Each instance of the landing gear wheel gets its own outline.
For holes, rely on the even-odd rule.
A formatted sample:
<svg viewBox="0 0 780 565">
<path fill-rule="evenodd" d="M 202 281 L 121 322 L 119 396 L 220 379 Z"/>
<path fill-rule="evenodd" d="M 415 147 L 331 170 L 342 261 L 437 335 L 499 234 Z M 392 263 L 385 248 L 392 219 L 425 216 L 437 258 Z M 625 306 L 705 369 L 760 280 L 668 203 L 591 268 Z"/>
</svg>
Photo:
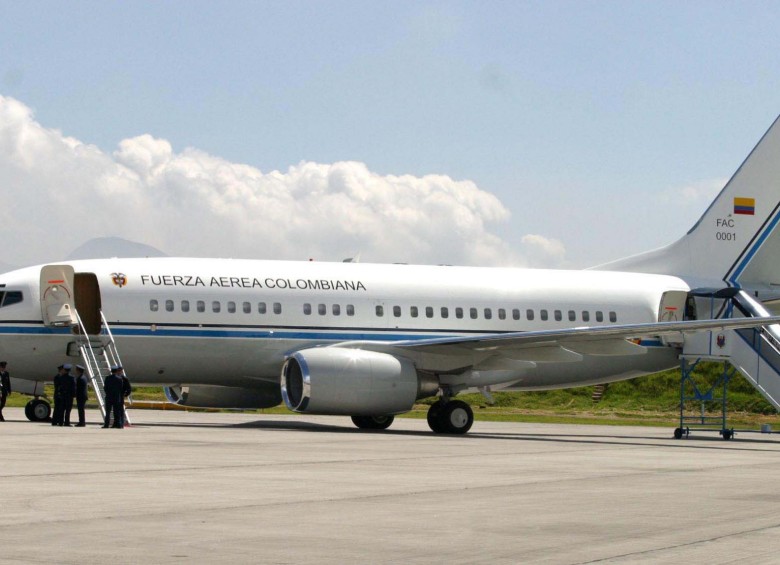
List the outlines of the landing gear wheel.
<svg viewBox="0 0 780 565">
<path fill-rule="evenodd" d="M 674 438 L 677 439 L 681 439 L 683 435 L 683 431 L 682 428 L 676 428 L 674 431 Z"/>
<path fill-rule="evenodd" d="M 383 430 L 388 428 L 394 421 L 394 416 L 390 415 L 383 415 L 379 416 L 352 416 L 352 421 L 358 428 L 363 429 Z"/>
<path fill-rule="evenodd" d="M 25 409 L 25 414 L 28 419 L 33 422 L 42 422 L 50 420 L 51 408 L 48 402 L 40 399 L 33 399 L 26 404 Z"/>
<path fill-rule="evenodd" d="M 469 431 L 473 423 L 473 411 L 467 403 L 457 400 L 451 400 L 446 402 L 439 400 L 432 405 L 429 409 L 427 417 L 428 423 L 431 429 L 437 433 L 460 434 L 464 434 Z"/>
<path fill-rule="evenodd" d="M 721 432 L 724 440 L 730 440 L 733 436 L 733 430 L 725 429 Z"/>
<path fill-rule="evenodd" d="M 465 402 L 457 400 L 450 400 L 444 407 L 441 417 L 446 425 L 446 433 L 457 434 L 464 434 L 468 432 L 473 423 L 473 412 L 469 405 Z"/>
<path fill-rule="evenodd" d="M 427 422 L 432 431 L 436 433 L 446 433 L 446 428 L 445 423 L 442 419 L 441 415 L 443 411 L 445 404 L 443 401 L 439 400 L 430 406 L 427 415 Z"/>
</svg>

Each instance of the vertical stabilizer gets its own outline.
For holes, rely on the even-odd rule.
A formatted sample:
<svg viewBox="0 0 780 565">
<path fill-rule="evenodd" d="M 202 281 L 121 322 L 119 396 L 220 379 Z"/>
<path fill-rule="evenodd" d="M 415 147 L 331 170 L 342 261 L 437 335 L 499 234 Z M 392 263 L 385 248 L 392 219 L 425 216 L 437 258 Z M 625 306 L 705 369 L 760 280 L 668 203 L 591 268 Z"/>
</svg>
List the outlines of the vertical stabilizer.
<svg viewBox="0 0 780 565">
<path fill-rule="evenodd" d="M 596 267 L 597 270 L 607 270 L 664 274 L 679 276 L 698 286 L 716 286 L 725 283 L 729 286 L 753 289 L 780 288 L 780 230 L 775 229 L 780 219 L 780 116 L 773 124 L 692 229 L 678 241 L 666 247 Z"/>
</svg>

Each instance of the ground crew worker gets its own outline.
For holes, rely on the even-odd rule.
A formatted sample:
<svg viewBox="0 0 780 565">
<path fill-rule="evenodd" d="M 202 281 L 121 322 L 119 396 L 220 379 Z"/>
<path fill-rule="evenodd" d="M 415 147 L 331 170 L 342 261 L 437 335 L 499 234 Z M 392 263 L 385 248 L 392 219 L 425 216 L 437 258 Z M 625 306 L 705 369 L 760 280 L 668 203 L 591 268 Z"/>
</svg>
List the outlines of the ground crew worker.
<svg viewBox="0 0 780 565">
<path fill-rule="evenodd" d="M 70 427 L 70 417 L 76 393 L 76 381 L 75 376 L 70 373 L 72 366 L 71 364 L 65 364 L 63 367 L 65 371 L 65 375 L 61 382 L 63 383 L 61 390 L 61 394 L 63 406 L 62 415 L 63 413 L 63 420 L 60 425 Z"/>
<path fill-rule="evenodd" d="M 88 379 L 85 373 L 85 368 L 80 365 L 76 365 L 76 398 L 79 422 L 75 427 L 85 427 L 85 408 L 88 397 Z"/>
<path fill-rule="evenodd" d="M 10 376 L 7 370 L 7 361 L 1 361 L 0 364 L 0 423 L 5 421 L 2 411 L 6 404 L 7 397 L 11 392 Z"/>
<path fill-rule="evenodd" d="M 114 414 L 114 421 L 113 428 L 122 428 L 124 423 L 123 384 L 121 373 L 122 367 L 118 365 L 111 368 L 111 374 L 106 378 L 104 383 L 105 401 L 105 410 L 106 410 L 103 428 L 108 428 L 110 424 L 110 419 L 112 410 Z"/>
</svg>

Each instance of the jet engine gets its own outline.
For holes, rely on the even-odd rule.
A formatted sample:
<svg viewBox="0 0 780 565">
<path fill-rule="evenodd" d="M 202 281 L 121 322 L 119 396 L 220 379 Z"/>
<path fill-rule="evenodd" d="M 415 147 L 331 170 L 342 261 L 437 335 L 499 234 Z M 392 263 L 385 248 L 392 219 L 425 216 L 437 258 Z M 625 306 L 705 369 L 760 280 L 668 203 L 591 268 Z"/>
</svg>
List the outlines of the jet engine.
<svg viewBox="0 0 780 565">
<path fill-rule="evenodd" d="M 410 411 L 416 399 L 431 396 L 438 390 L 438 379 L 419 375 L 414 365 L 410 360 L 383 353 L 354 349 L 332 347 L 300 350 L 291 355 L 284 364 L 281 377 L 282 396 L 288 408 L 294 412 L 320 414 L 340 414 L 356 416 L 390 415 Z"/>
<path fill-rule="evenodd" d="M 168 400 L 173 403 L 185 406 L 201 408 L 217 408 L 256 409 L 273 407 L 281 403 L 281 398 L 279 387 L 270 383 L 261 388 L 246 388 L 206 385 L 182 386 L 165 387 L 164 391 Z"/>
</svg>

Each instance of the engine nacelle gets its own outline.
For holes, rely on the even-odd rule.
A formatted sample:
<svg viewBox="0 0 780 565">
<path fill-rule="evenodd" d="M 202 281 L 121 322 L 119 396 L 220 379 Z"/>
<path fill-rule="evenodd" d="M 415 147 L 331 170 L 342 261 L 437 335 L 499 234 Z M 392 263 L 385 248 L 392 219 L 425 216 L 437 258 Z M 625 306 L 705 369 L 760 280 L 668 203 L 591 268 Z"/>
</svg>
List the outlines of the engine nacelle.
<svg viewBox="0 0 780 565">
<path fill-rule="evenodd" d="M 409 360 L 378 352 L 341 348 L 313 348 L 299 351 L 291 355 L 284 364 L 281 377 L 282 396 L 288 408 L 294 412 L 324 414 L 340 414 L 356 416 L 390 415 L 409 411 L 420 394 L 429 395 L 429 390 L 421 392 L 423 388 L 431 389 L 431 382 L 424 387 L 413 363 Z"/>
<path fill-rule="evenodd" d="M 269 384 L 262 388 L 246 388 L 205 385 L 165 387 L 164 391 L 169 401 L 173 403 L 185 406 L 201 408 L 217 408 L 256 409 L 273 407 L 281 403 L 281 394 L 278 386 Z"/>
</svg>

